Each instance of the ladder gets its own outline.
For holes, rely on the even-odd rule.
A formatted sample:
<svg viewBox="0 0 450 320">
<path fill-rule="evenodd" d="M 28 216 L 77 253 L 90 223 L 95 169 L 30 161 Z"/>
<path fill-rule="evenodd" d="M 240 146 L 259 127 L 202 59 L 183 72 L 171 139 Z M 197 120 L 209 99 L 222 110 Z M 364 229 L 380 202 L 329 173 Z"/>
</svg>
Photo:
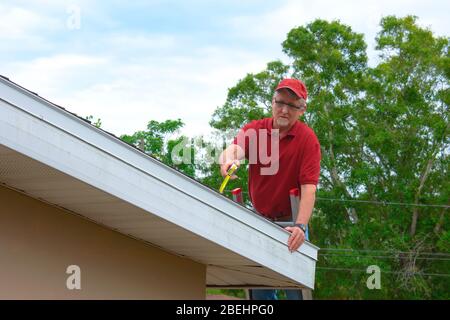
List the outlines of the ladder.
<svg viewBox="0 0 450 320">
<path fill-rule="evenodd" d="M 300 201 L 299 196 L 299 188 L 294 188 L 289 191 L 290 203 L 291 205 L 292 221 L 276 221 L 275 223 L 280 226 L 284 228 L 284 227 L 291 226 L 297 221 L 297 217 L 299 208 Z M 242 189 L 240 188 L 236 188 L 231 191 L 233 201 L 243 204 Z M 312 290 L 306 288 L 301 290 L 303 300 L 312 300 Z M 306 226 L 305 239 L 307 241 L 309 241 L 309 229 L 308 225 Z M 245 291 L 248 299 L 249 296 L 248 289 Z"/>
</svg>

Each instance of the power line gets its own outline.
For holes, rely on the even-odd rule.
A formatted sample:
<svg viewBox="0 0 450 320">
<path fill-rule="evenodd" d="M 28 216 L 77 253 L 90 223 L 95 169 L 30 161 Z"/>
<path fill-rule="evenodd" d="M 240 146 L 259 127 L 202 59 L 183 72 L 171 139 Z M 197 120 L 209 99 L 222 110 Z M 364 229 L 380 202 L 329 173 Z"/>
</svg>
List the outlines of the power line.
<svg viewBox="0 0 450 320">
<path fill-rule="evenodd" d="M 443 208 L 448 209 L 450 206 L 448 205 L 427 204 L 402 203 L 398 202 L 377 201 L 361 200 L 342 199 L 338 199 L 326 198 L 316 197 L 317 200 L 328 201 L 350 202 L 361 203 L 375 204 L 382 205 L 394 205 L 405 206 L 426 207 L 430 207 Z"/>
<path fill-rule="evenodd" d="M 316 200 L 323 201 L 333 201 L 355 203 L 364 203 L 368 204 L 387 205 L 409 206 L 422 207 L 431 207 L 448 209 L 450 206 L 448 205 L 430 204 L 426 204 L 404 203 L 399 202 L 381 201 L 360 200 L 350 199 L 338 199 L 330 198 L 316 197 Z M 230 192 L 233 190 L 225 190 L 225 192 Z M 248 194 L 246 190 L 241 193 Z"/>
<path fill-rule="evenodd" d="M 335 251 L 340 252 L 338 251 L 349 252 L 353 252 L 357 253 L 362 252 L 375 252 L 381 253 L 402 254 L 416 254 L 418 253 L 414 251 L 396 251 L 380 250 L 364 249 L 338 248 L 320 248 L 321 251 Z M 432 252 L 422 252 L 417 254 L 419 255 L 442 256 L 446 257 L 450 257 L 450 253 Z"/>
<path fill-rule="evenodd" d="M 387 259 L 396 259 L 400 257 L 395 256 L 383 256 L 365 255 L 361 255 L 333 254 L 320 254 L 319 252 L 319 256 L 332 257 L 342 257 L 349 258 L 351 257 L 358 258 Z M 446 261 L 450 261 L 450 258 L 422 257 L 417 257 L 414 259 L 421 260 L 435 260 Z"/>
<path fill-rule="evenodd" d="M 390 271 L 381 271 L 381 273 L 394 274 L 403 274 L 407 273 L 415 275 L 416 274 L 424 276 L 428 276 L 445 277 L 450 277 L 450 274 L 440 274 L 430 273 L 414 272 L 410 272 Z M 330 270 L 343 271 L 358 272 L 362 272 L 367 273 L 367 270 L 362 269 L 342 268 L 322 267 L 316 267 L 316 269 L 321 270 Z"/>
</svg>

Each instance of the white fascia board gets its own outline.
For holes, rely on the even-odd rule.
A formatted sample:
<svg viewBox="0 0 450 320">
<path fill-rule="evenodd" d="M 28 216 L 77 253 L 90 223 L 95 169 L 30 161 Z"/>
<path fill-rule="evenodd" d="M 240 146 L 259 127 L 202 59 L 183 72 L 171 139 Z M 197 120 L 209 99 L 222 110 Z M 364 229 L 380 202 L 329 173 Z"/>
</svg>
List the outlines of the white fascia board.
<svg viewBox="0 0 450 320">
<path fill-rule="evenodd" d="M 281 228 L 192 179 L 170 168 L 112 136 L 41 98 L 0 77 L 0 143 L 8 147 L 78 179 L 188 230 L 282 274 L 310 288 L 314 288 L 314 270 L 307 266 L 306 259 L 317 260 L 317 247 L 307 242 L 296 252 L 289 254 L 286 244 L 289 233 Z"/>
</svg>

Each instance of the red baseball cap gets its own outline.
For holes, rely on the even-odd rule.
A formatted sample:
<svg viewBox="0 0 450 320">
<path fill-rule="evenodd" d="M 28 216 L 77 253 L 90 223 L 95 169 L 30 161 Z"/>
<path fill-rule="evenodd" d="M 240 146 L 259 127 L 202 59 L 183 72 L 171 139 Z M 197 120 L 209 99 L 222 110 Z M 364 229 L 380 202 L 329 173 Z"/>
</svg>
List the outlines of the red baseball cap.
<svg viewBox="0 0 450 320">
<path fill-rule="evenodd" d="M 281 81 L 280 82 L 276 88 L 276 91 L 280 89 L 285 88 L 289 89 L 295 93 L 298 97 L 303 98 L 306 102 L 307 98 L 307 90 L 305 84 L 301 81 L 297 79 L 290 78 L 286 78 Z"/>
</svg>

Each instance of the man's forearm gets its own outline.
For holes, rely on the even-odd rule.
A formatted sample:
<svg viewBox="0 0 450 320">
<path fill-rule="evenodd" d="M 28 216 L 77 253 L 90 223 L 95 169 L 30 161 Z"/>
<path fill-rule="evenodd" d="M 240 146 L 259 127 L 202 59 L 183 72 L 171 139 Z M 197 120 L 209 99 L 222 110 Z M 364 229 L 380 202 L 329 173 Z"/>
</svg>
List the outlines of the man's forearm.
<svg viewBox="0 0 450 320">
<path fill-rule="evenodd" d="M 315 204 L 315 198 L 316 186 L 314 185 L 302 185 L 301 188 L 301 202 L 300 200 L 299 210 L 296 223 L 303 224 L 308 224 L 310 218 Z"/>
<path fill-rule="evenodd" d="M 230 160 L 241 160 L 245 157 L 245 153 L 242 148 L 235 144 L 232 144 L 226 148 L 221 154 L 219 157 L 219 164 L 223 164 Z"/>
</svg>

